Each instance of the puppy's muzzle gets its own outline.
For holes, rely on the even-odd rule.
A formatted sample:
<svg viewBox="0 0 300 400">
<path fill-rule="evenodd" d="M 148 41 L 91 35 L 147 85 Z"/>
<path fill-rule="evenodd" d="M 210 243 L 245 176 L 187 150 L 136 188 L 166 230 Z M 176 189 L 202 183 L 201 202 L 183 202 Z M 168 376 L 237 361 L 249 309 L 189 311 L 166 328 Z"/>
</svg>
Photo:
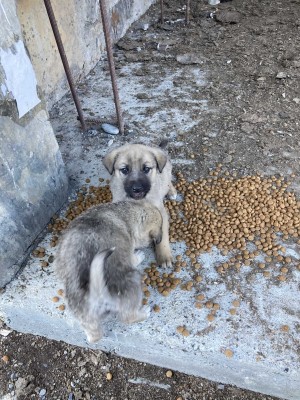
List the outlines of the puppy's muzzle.
<svg viewBox="0 0 300 400">
<path fill-rule="evenodd" d="M 144 178 L 145 179 L 135 180 L 130 180 L 126 181 L 124 187 L 127 194 L 130 197 L 137 200 L 142 199 L 146 196 L 149 191 L 151 186 L 149 180 Z"/>
</svg>

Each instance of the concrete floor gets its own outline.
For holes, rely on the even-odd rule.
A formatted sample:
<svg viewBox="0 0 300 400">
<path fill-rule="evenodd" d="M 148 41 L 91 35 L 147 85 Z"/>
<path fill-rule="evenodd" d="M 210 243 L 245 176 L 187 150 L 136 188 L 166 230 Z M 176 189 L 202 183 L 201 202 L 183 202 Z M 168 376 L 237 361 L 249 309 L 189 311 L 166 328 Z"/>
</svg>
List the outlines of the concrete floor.
<svg viewBox="0 0 300 400">
<path fill-rule="evenodd" d="M 234 290 L 230 291 L 220 282 L 214 266 L 230 257 L 221 255 L 217 249 L 201 255 L 200 261 L 204 268 L 205 297 L 219 301 L 220 309 L 214 322 L 207 322 L 207 308 L 196 309 L 193 305 L 195 292 L 176 289 L 166 298 L 151 290 L 150 305 L 158 304 L 161 309 L 159 313 L 152 312 L 147 321 L 126 327 L 114 320 L 108 321 L 106 327 L 106 336 L 101 342 L 90 347 L 114 352 L 120 355 L 225 383 L 231 383 L 243 388 L 288 399 L 300 399 L 299 333 L 296 328 L 299 323 L 300 308 L 298 298 L 299 294 L 300 272 L 295 271 L 291 280 L 283 285 L 271 286 L 258 275 L 250 283 L 246 280 L 247 266 L 234 279 Z M 205 71 L 196 65 L 185 66 L 185 83 L 179 87 L 172 84 L 175 78 L 182 76 L 182 70 L 165 66 L 163 77 L 155 76 L 155 70 L 160 67 L 156 60 L 147 64 L 148 78 L 142 77 L 136 72 L 143 67 L 142 62 L 124 63 L 119 72 L 120 95 L 127 125 L 131 132 L 126 138 L 106 135 L 95 127 L 87 133 L 82 133 L 76 121 L 73 103 L 67 95 L 52 112 L 52 120 L 71 181 L 70 201 L 74 198 L 76 189 L 85 184 L 88 177 L 91 185 L 99 185 L 99 178 L 110 179 L 102 164 L 101 159 L 108 149 L 128 141 L 141 141 L 145 143 L 158 143 L 167 133 L 174 146 L 184 147 L 184 143 L 177 139 L 178 125 L 183 132 L 189 130 L 203 118 L 214 113 L 205 102 L 189 101 L 189 94 L 206 85 Z M 24 333 L 31 333 L 85 347 L 89 346 L 81 329 L 68 310 L 60 311 L 58 307 L 65 302 L 61 296 L 56 304 L 52 300 L 62 286 L 55 276 L 51 266 L 42 269 L 38 258 L 31 257 L 23 271 L 6 289 L 0 298 L 0 316 L 11 328 Z M 93 111 L 102 118 L 110 120 L 114 113 L 110 82 L 105 62 L 101 62 L 79 90 L 84 109 Z M 51 234 L 47 232 L 38 245 L 46 249 L 45 261 L 55 253 L 55 247 L 50 247 Z M 146 258 L 140 268 L 146 267 L 155 258 L 152 249 L 145 249 Z M 175 168 L 193 163 L 192 159 L 178 158 L 172 160 Z M 185 243 L 172 243 L 174 254 L 185 254 Z M 179 325 L 185 325 L 191 333 L 187 338 L 175 331 Z M 291 245 L 286 252 L 299 260 L 298 249 Z M 234 299 L 239 301 L 236 316 L 229 313 Z M 183 280 L 190 279 L 188 269 L 178 274 Z M 167 98 L 175 102 L 169 109 L 164 106 Z M 288 333 L 280 330 L 282 325 L 293 327 Z M 137 94 L 147 93 L 147 98 L 138 101 Z M 183 111 L 180 107 L 181 101 L 188 105 Z M 149 111 L 154 107 L 158 110 L 151 115 Z"/>
</svg>

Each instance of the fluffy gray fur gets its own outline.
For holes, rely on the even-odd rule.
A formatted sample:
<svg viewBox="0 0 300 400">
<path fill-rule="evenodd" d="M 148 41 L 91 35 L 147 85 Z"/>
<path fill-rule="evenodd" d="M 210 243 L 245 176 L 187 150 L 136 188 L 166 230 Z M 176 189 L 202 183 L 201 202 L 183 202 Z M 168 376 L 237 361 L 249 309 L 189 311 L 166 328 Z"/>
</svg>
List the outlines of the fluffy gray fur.
<svg viewBox="0 0 300 400">
<path fill-rule="evenodd" d="M 100 340 L 103 334 L 102 327 L 104 318 L 111 313 L 117 313 L 122 322 L 129 323 L 141 321 L 147 318 L 149 310 L 142 306 L 142 289 L 141 274 L 136 268 L 143 259 L 143 253 L 134 250 L 149 245 L 151 241 L 160 243 L 162 235 L 162 217 L 158 208 L 145 201 L 124 201 L 120 202 L 105 204 L 92 207 L 72 221 L 60 240 L 54 265 L 56 272 L 65 285 L 65 294 L 69 306 L 82 325 L 90 342 L 94 342 Z"/>
</svg>

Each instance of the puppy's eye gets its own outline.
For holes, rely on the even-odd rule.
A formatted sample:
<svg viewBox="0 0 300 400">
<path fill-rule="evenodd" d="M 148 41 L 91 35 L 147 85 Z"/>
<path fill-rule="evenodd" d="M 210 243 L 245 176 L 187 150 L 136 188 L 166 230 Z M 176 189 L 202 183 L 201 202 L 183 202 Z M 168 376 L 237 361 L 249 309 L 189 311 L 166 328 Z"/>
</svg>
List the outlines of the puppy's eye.
<svg viewBox="0 0 300 400">
<path fill-rule="evenodd" d="M 120 172 L 125 175 L 127 175 L 129 171 L 128 167 L 124 167 L 120 169 Z"/>
<path fill-rule="evenodd" d="M 146 166 L 143 167 L 143 171 L 146 175 L 147 174 L 151 171 L 151 168 Z"/>
</svg>

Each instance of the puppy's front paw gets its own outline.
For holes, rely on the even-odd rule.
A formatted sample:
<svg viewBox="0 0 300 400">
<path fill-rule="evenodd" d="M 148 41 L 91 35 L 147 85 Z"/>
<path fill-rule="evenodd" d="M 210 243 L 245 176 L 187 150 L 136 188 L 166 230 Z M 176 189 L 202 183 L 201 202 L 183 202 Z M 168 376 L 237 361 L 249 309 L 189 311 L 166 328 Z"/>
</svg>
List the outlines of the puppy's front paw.
<svg viewBox="0 0 300 400">
<path fill-rule="evenodd" d="M 173 259 L 172 258 L 171 252 L 165 249 L 163 250 L 162 250 L 158 248 L 156 250 L 156 258 L 157 264 L 164 268 L 165 267 L 171 267 Z"/>
</svg>

